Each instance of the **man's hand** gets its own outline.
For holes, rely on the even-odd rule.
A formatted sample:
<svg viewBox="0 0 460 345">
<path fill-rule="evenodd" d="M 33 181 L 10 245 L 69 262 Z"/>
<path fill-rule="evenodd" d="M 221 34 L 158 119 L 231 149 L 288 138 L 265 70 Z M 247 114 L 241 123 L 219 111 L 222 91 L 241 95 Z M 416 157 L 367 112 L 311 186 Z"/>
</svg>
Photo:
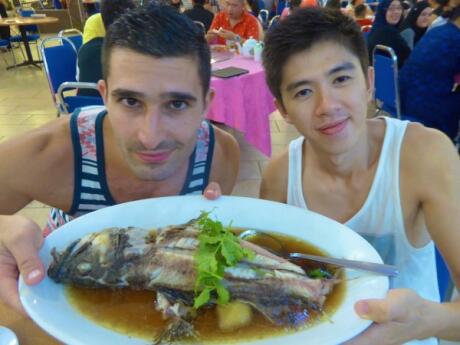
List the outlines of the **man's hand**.
<svg viewBox="0 0 460 345">
<path fill-rule="evenodd" d="M 353 339 L 342 345 L 366 345 L 370 344 L 389 345 L 402 344 L 410 340 L 417 339 L 422 339 L 428 337 L 429 332 L 425 316 L 428 315 L 428 303 L 413 291 L 408 289 L 395 289 L 389 291 L 386 299 L 380 300 L 366 300 L 358 301 L 355 305 L 355 312 L 362 318 L 376 322 L 364 332 Z"/>
<path fill-rule="evenodd" d="M 234 32 L 221 28 L 220 28 L 218 32 L 217 30 L 217 34 L 220 35 L 218 36 L 227 40 L 236 40 L 237 36 Z"/>
<path fill-rule="evenodd" d="M 42 280 L 45 274 L 45 270 L 43 265 L 38 256 L 38 252 L 43 243 L 43 236 L 41 231 L 37 224 L 30 220 L 22 216 L 15 215 L 13 216 L 0 216 L 0 299 L 10 306 L 26 315 L 19 299 L 18 290 L 18 278 L 19 272 L 23 275 L 25 282 L 30 285 L 36 284 Z"/>
<path fill-rule="evenodd" d="M 222 195 L 221 189 L 218 183 L 214 182 L 210 182 L 203 193 L 204 197 L 209 200 L 214 200 L 218 198 Z"/>
</svg>

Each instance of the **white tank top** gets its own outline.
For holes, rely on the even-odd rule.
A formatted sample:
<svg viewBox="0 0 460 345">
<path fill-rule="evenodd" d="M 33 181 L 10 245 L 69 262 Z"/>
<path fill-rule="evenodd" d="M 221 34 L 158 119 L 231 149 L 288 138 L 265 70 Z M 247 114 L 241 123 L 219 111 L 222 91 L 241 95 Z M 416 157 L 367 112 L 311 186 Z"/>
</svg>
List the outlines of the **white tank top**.
<svg viewBox="0 0 460 345">
<path fill-rule="evenodd" d="M 379 253 L 385 263 L 397 266 L 400 272 L 398 276 L 390 281 L 391 288 L 407 288 L 415 290 L 423 298 L 434 301 L 440 301 L 437 279 L 434 242 L 430 241 L 425 247 L 415 248 L 408 241 L 405 230 L 400 197 L 399 178 L 399 168 L 401 145 L 408 122 L 384 117 L 386 124 L 385 135 L 375 176 L 369 193 L 365 202 L 359 211 L 349 220 L 344 224 L 366 239 Z M 307 209 L 308 195 L 304 198 L 302 184 L 302 149 L 304 136 L 291 141 L 289 148 L 289 166 L 287 204 Z M 426 345 L 439 344 L 435 338 L 431 338 L 420 341 L 412 341 L 405 344 L 418 345 Z"/>
</svg>

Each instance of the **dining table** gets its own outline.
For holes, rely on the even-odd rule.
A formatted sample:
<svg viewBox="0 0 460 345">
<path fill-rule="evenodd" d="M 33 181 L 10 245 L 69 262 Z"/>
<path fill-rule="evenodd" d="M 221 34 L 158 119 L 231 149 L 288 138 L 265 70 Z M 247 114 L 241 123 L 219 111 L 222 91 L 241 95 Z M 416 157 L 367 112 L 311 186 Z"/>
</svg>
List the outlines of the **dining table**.
<svg viewBox="0 0 460 345">
<path fill-rule="evenodd" d="M 19 345 L 55 345 L 62 344 L 44 331 L 38 326 L 28 317 L 16 311 L 0 301 L 0 325 L 11 329 L 16 335 L 18 337 Z"/>
<path fill-rule="evenodd" d="M 215 93 L 214 98 L 211 103 L 207 116 L 209 120 L 224 124 L 243 133 L 245 140 L 267 156 L 271 157 L 271 141 L 269 116 L 275 109 L 274 98 L 267 85 L 265 79 L 265 73 L 261 62 L 256 61 L 251 57 L 242 56 L 242 55 L 231 54 L 226 58 L 220 59 L 215 59 L 211 66 L 212 70 L 222 69 L 229 67 L 235 67 L 247 70 L 248 73 L 228 78 L 221 78 L 213 76 L 211 79 L 211 86 Z"/>
<path fill-rule="evenodd" d="M 13 17 L 11 18 L 0 18 L 0 26 L 18 26 L 21 34 L 21 39 L 24 44 L 27 60 L 19 64 L 12 66 L 6 67 L 8 69 L 31 65 L 36 67 L 41 68 L 38 64 L 43 62 L 40 60 L 34 60 L 31 52 L 30 47 L 29 41 L 27 35 L 27 25 L 43 25 L 53 23 L 58 21 L 59 19 L 55 17 Z"/>
</svg>

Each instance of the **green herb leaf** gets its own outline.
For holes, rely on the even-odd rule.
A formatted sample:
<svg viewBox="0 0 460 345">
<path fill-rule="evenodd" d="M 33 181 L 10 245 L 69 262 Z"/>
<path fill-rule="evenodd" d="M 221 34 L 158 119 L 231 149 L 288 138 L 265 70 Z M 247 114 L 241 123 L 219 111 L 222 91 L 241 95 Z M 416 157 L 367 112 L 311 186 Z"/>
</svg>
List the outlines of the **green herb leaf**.
<svg viewBox="0 0 460 345">
<path fill-rule="evenodd" d="M 224 276 L 225 269 L 236 265 L 242 260 L 246 259 L 251 260 L 255 257 L 255 253 L 248 249 L 241 247 L 239 239 L 231 232 L 231 224 L 225 228 L 221 222 L 213 220 L 209 218 L 209 212 L 203 212 L 197 221 L 197 227 L 199 231 L 198 239 L 200 243 L 195 257 L 196 261 L 197 277 L 195 284 L 195 295 L 194 308 L 198 308 L 207 303 L 213 295 L 217 297 L 218 304 L 224 304 L 228 302 L 230 298 L 229 292 L 221 282 Z"/>
<path fill-rule="evenodd" d="M 318 268 L 308 272 L 307 274 L 310 278 L 317 279 L 330 279 L 332 276 L 330 272 L 321 268 Z"/>
</svg>

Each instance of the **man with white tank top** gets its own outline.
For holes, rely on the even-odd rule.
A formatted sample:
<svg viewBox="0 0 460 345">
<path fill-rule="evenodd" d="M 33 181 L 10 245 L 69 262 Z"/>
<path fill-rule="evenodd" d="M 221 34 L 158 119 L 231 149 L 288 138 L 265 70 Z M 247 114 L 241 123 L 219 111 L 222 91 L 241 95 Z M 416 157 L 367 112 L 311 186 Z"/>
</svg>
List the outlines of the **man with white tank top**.
<svg viewBox="0 0 460 345">
<path fill-rule="evenodd" d="M 296 127 L 302 136 L 292 142 L 284 152 L 270 160 L 264 172 L 260 193 L 262 198 L 286 203 L 320 213 L 346 225 L 364 237 L 375 247 L 386 263 L 398 266 L 400 275 L 391 282 L 392 288 L 385 299 L 359 301 L 354 308 L 360 317 L 376 321 L 370 328 L 346 344 L 350 345 L 420 344 L 437 344 L 437 338 L 460 340 L 460 300 L 439 304 L 434 247 L 435 243 L 447 262 L 456 285 L 460 287 L 460 256 L 456 255 L 456 249 L 460 242 L 460 161 L 450 140 L 440 132 L 412 123 L 386 118 L 367 119 L 368 103 L 372 99 L 373 71 L 368 66 L 366 46 L 359 27 L 352 20 L 338 11 L 311 8 L 301 10 L 291 15 L 267 35 L 264 56 L 267 82 L 276 99 L 275 103 L 285 120 Z"/>
</svg>

